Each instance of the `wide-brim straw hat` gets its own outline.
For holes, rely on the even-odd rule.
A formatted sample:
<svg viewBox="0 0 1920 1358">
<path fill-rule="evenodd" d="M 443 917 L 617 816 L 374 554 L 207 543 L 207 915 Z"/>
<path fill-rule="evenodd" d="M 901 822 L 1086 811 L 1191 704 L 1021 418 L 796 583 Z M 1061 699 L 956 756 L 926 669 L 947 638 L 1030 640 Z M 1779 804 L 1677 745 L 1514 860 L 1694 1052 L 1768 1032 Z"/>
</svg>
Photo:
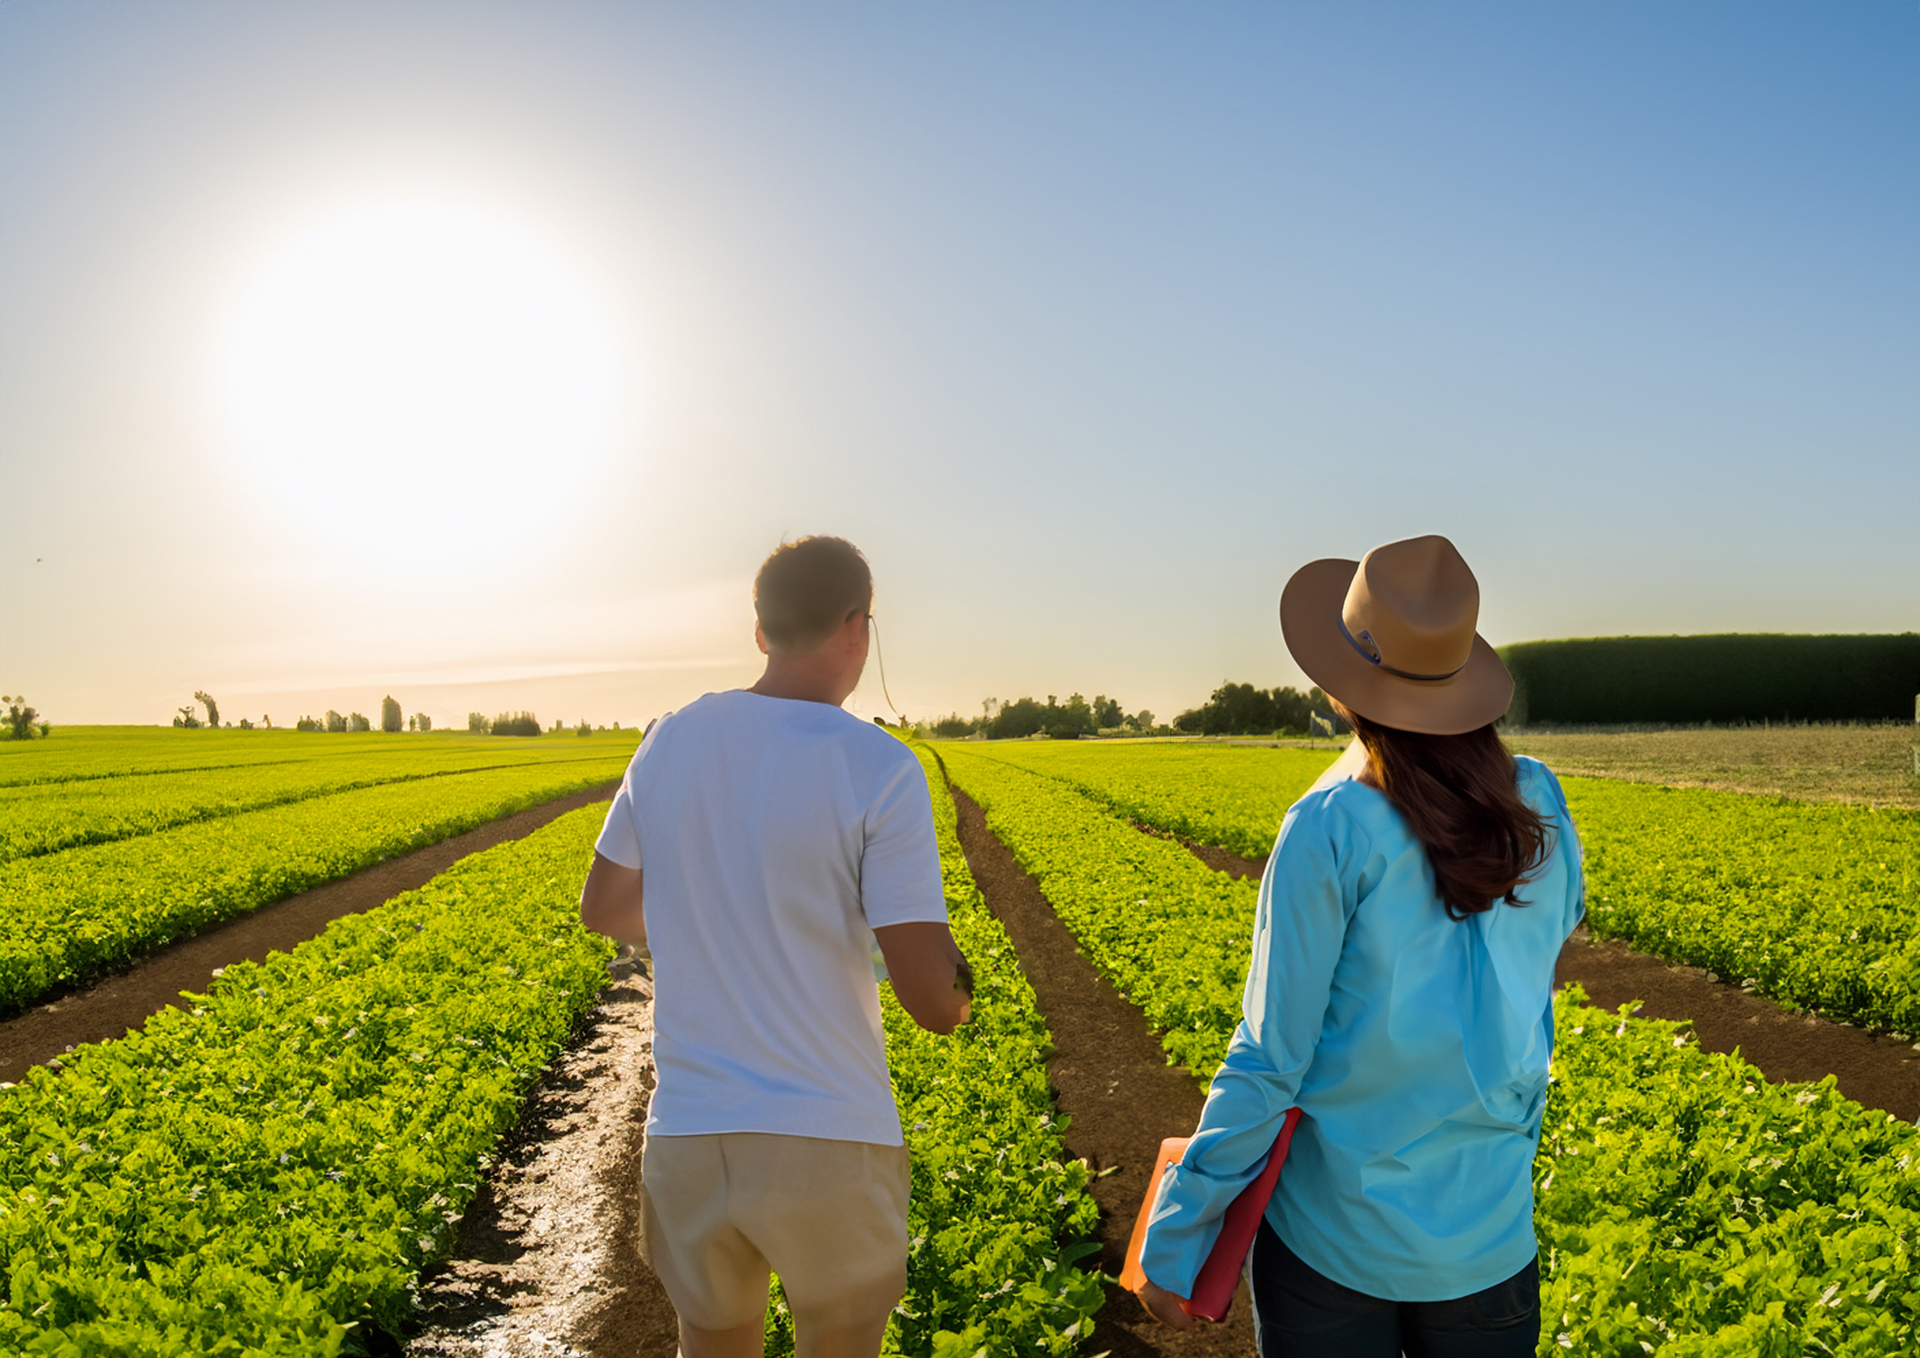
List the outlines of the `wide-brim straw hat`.
<svg viewBox="0 0 1920 1358">
<path fill-rule="evenodd" d="M 1512 701 L 1514 683 L 1497 653 L 1476 631 L 1479 599 L 1477 579 L 1447 538 L 1430 535 L 1377 546 L 1360 561 L 1324 558 L 1300 568 L 1284 587 L 1279 610 L 1283 637 L 1296 663 L 1321 689 L 1363 717 L 1387 727 L 1429 734 L 1463 734 L 1503 716 Z"/>
</svg>

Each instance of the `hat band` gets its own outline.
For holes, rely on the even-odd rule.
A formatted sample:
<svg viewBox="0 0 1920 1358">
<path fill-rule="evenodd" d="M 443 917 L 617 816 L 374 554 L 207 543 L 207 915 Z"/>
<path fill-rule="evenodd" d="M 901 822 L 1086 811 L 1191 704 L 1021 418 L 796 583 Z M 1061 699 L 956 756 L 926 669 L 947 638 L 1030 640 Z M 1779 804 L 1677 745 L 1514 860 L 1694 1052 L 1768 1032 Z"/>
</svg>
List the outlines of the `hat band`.
<svg viewBox="0 0 1920 1358">
<path fill-rule="evenodd" d="M 1365 639 L 1365 644 L 1354 637 L 1342 617 L 1337 620 L 1341 633 L 1351 647 L 1373 666 L 1396 677 L 1423 682 L 1436 682 L 1452 678 L 1466 667 L 1465 663 L 1451 671 L 1438 674 L 1420 674 L 1410 672 L 1385 664 L 1377 645 L 1369 632 L 1363 629 L 1359 636 Z"/>
</svg>

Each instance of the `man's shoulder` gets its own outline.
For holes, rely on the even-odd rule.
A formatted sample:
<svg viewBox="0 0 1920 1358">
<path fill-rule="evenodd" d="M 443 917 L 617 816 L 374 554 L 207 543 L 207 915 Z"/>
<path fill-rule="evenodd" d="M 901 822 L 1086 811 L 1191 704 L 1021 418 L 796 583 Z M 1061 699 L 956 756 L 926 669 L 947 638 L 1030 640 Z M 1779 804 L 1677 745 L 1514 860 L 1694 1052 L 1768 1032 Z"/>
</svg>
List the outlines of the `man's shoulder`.
<svg viewBox="0 0 1920 1358">
<path fill-rule="evenodd" d="M 761 744 L 795 741 L 803 745 L 827 740 L 849 752 L 860 766 L 892 773 L 906 766 L 918 767 L 918 760 L 909 746 L 882 727 L 834 705 L 795 699 L 771 698 L 740 688 L 706 694 L 675 713 L 673 719 L 680 730 L 703 729 L 710 738 L 746 740 Z"/>
</svg>

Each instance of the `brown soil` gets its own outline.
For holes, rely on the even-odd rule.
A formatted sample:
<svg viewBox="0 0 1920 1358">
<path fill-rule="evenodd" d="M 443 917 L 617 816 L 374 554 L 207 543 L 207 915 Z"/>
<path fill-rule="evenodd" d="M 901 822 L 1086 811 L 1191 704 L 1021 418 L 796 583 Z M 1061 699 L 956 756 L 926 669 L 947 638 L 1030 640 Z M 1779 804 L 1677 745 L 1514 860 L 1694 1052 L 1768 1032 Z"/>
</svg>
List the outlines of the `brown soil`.
<svg viewBox="0 0 1920 1358">
<path fill-rule="evenodd" d="M 1094 1181 L 1091 1190 L 1101 1212 L 1100 1267 L 1111 1276 L 1121 1272 L 1128 1240 L 1161 1140 L 1190 1134 L 1198 1122 L 1204 1097 L 1190 1072 L 1168 1065 L 1164 1050 L 1139 1011 L 1097 973 L 1032 880 L 988 828 L 978 804 L 956 789 L 960 839 L 973 875 L 989 907 L 1008 932 L 1052 1034 L 1055 1050 L 1047 1068 L 1060 1110 L 1069 1117 L 1068 1151 L 1109 1174 Z M 1254 1351 L 1250 1309 L 1244 1297 L 1238 1298 L 1224 1323 L 1175 1333 L 1150 1319 L 1131 1295 L 1115 1290 L 1096 1318 L 1091 1348 L 1109 1350 L 1117 1358 L 1140 1358 L 1144 1355 L 1244 1355 Z"/>
<path fill-rule="evenodd" d="M 418 888 L 462 857 L 528 834 L 565 813 L 611 796 L 617 782 L 549 801 L 274 904 L 156 953 L 127 970 L 0 1023 L 0 1082 L 18 1082 L 27 1070 L 80 1044 L 121 1038 L 167 1006 L 178 1006 L 181 991 L 205 988 L 215 970 L 243 961 L 264 959 L 271 950 L 285 951 L 321 932 L 335 918 L 372 909 L 399 893 Z"/>
<path fill-rule="evenodd" d="M 1718 980 L 1700 968 L 1676 965 L 1634 950 L 1621 941 L 1592 938 L 1583 926 L 1568 940 L 1556 967 L 1556 985 L 1579 982 L 1593 1003 L 1608 1009 L 1639 999 L 1641 1017 L 1690 1020 L 1693 1033 L 1705 1050 L 1738 1053 L 1773 1082 L 1817 1081 L 1832 1073 L 1842 1094 L 1868 1108 L 1881 1109 L 1905 1121 L 1920 1120 L 1920 1051 L 1878 1034 L 1791 1009 Z"/>
<path fill-rule="evenodd" d="M 1906 1121 L 1920 1120 L 1920 1051 L 1884 1036 L 1791 1009 L 1723 982 L 1703 969 L 1675 964 L 1635 950 L 1621 941 L 1593 938 L 1582 925 L 1567 942 L 1556 965 L 1556 987 L 1578 982 L 1595 1005 L 1609 1009 L 1638 1000 L 1640 1017 L 1689 1021 L 1699 1045 L 1710 1051 L 1739 1054 L 1775 1083 L 1817 1081 L 1832 1073 L 1843 1095 L 1869 1108 L 1884 1110 Z M 1257 880 L 1265 865 L 1216 847 L 1188 844 L 1190 851 L 1213 869 Z"/>
<path fill-rule="evenodd" d="M 638 1170 L 647 1105 L 653 1087 L 651 985 L 644 972 L 623 967 L 580 1033 L 531 1095 L 462 1220 L 449 1263 L 422 1278 L 417 1333 L 404 1350 L 412 1358 L 553 1358 L 558 1355 L 671 1355 L 678 1345 L 675 1312 L 637 1249 Z"/>
</svg>

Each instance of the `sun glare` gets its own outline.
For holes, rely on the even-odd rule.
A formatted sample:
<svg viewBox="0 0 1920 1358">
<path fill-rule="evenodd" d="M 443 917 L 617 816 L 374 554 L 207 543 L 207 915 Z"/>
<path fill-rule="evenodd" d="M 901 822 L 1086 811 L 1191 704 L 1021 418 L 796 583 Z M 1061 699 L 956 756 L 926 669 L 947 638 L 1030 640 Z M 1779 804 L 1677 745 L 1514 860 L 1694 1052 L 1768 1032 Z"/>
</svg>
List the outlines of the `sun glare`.
<svg viewBox="0 0 1920 1358">
<path fill-rule="evenodd" d="M 252 282 L 230 327 L 223 366 L 223 406 L 236 448 L 271 499 L 319 534 L 372 559 L 465 567 L 502 558 L 502 542 L 525 538 L 518 530 L 567 506 L 608 449 L 613 434 L 618 378 L 617 349 L 598 308 L 579 282 L 539 243 L 493 218 L 444 204 L 383 204 L 339 217 L 293 243 Z"/>
</svg>

